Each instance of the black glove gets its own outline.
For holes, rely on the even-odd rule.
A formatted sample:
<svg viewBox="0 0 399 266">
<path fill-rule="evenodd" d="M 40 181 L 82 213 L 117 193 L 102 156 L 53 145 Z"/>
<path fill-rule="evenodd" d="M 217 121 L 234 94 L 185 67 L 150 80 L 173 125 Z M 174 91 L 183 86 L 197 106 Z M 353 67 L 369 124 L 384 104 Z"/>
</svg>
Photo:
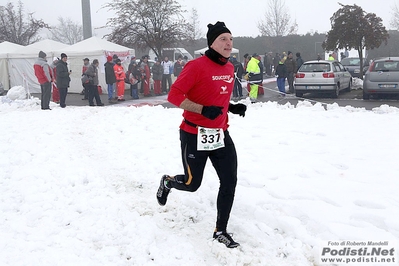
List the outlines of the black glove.
<svg viewBox="0 0 399 266">
<path fill-rule="evenodd" d="M 245 114 L 247 107 L 245 104 L 240 103 L 236 104 L 231 104 L 230 102 L 228 111 L 234 114 L 237 114 L 243 117 L 245 117 Z"/>
<path fill-rule="evenodd" d="M 218 117 L 218 116 L 222 114 L 222 111 L 223 107 L 213 106 L 203 106 L 201 113 L 204 116 L 212 120 L 213 120 Z"/>
</svg>

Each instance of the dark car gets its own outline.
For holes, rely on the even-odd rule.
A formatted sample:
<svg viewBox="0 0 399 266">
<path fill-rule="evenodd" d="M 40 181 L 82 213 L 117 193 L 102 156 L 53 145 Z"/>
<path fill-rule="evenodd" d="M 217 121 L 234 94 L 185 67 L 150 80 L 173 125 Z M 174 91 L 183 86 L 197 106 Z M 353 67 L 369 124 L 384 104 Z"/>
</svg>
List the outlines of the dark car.
<svg viewBox="0 0 399 266">
<path fill-rule="evenodd" d="M 371 95 L 382 94 L 395 94 L 399 95 L 399 57 L 387 57 L 375 59 L 372 63 L 370 67 L 365 76 L 363 82 L 363 99 L 368 100 Z"/>
<path fill-rule="evenodd" d="M 341 60 L 341 64 L 346 68 L 351 75 L 352 77 L 356 77 L 360 78 L 360 58 L 356 57 L 349 57 Z M 363 59 L 363 75 L 365 74 L 369 66 L 368 60 L 367 59 Z"/>
</svg>

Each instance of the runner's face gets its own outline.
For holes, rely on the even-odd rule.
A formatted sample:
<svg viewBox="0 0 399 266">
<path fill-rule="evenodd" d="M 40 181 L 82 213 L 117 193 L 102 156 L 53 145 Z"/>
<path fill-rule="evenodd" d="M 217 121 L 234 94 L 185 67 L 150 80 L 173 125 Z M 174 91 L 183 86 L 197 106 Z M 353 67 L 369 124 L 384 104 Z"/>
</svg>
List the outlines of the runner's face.
<svg viewBox="0 0 399 266">
<path fill-rule="evenodd" d="M 217 37 L 210 47 L 220 54 L 224 57 L 230 57 L 231 51 L 232 53 L 233 40 L 232 35 L 229 33 L 223 33 Z"/>
</svg>

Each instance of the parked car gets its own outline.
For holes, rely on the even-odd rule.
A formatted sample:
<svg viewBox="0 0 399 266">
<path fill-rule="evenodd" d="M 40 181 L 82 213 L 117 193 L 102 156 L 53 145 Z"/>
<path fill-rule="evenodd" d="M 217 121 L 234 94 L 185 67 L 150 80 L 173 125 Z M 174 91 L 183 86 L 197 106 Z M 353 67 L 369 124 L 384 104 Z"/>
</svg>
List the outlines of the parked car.
<svg viewBox="0 0 399 266">
<path fill-rule="evenodd" d="M 352 79 L 351 75 L 340 62 L 336 61 L 318 60 L 313 61 L 308 61 L 303 64 L 297 72 L 294 86 L 295 88 L 295 93 L 297 97 L 302 97 L 304 93 L 314 92 L 318 92 L 323 93 L 327 92 L 331 93 L 334 98 L 338 97 L 340 91 L 345 90 L 350 91 L 352 84 Z"/>
<path fill-rule="evenodd" d="M 356 77 L 361 78 L 360 75 L 360 58 L 356 57 L 349 57 L 341 60 L 341 64 L 347 69 L 352 76 L 352 77 Z M 363 75 L 365 74 L 369 67 L 369 64 L 367 59 L 363 59 Z"/>
<path fill-rule="evenodd" d="M 376 59 L 371 63 L 370 67 L 365 76 L 363 82 L 363 99 L 368 100 L 371 95 L 382 94 L 399 94 L 399 57 L 385 57 Z"/>
</svg>

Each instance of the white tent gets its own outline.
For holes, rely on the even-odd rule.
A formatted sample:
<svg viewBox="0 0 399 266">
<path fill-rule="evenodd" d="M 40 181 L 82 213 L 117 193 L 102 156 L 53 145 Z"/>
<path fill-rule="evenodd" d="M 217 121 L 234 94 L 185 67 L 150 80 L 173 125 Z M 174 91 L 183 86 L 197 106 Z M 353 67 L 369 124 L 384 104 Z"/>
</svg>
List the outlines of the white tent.
<svg viewBox="0 0 399 266">
<path fill-rule="evenodd" d="M 9 53 L 11 53 L 17 50 L 22 48 L 23 46 L 9 42 L 5 41 L 1 43 L 0 44 L 0 81 L 3 85 L 4 89 L 7 90 L 10 88 L 10 84 L 8 66 L 8 59 Z"/>
<path fill-rule="evenodd" d="M 66 48 L 70 46 L 70 45 L 62 43 L 50 39 L 46 39 L 26 46 L 27 47 L 35 49 L 35 51 L 41 51 L 39 50 L 46 51 L 50 51 L 52 52 L 57 50 Z M 50 59 L 48 55 L 47 57 Z"/>
<path fill-rule="evenodd" d="M 199 57 L 204 54 L 206 53 L 204 52 L 210 48 L 206 47 L 195 51 L 194 52 L 194 56 L 195 58 Z M 233 48 L 232 47 L 232 51 L 231 56 L 236 55 L 237 58 L 241 58 L 239 56 L 239 49 Z"/>
<path fill-rule="evenodd" d="M 65 44 L 51 40 L 46 39 L 21 48 L 13 52 L 8 54 L 8 66 L 10 78 L 10 87 L 16 86 L 20 85 L 29 88 L 30 93 L 36 93 L 40 92 L 40 86 L 34 73 L 33 65 L 37 58 L 40 51 L 44 51 L 47 55 L 47 59 L 50 65 L 55 52 L 53 51 L 70 46 Z"/>
<path fill-rule="evenodd" d="M 134 49 L 115 44 L 104 39 L 94 36 L 63 49 L 56 51 L 57 56 L 64 52 L 68 57 L 68 68 L 72 70 L 70 87 L 67 91 L 77 93 L 82 91 L 81 77 L 82 73 L 83 59 L 87 57 L 91 62 L 95 59 L 99 59 L 99 81 L 104 93 L 107 89 L 105 81 L 105 74 L 104 65 L 106 62 L 106 56 L 116 54 L 121 59 L 126 71 L 129 63 L 129 58 L 135 53 Z"/>
</svg>

